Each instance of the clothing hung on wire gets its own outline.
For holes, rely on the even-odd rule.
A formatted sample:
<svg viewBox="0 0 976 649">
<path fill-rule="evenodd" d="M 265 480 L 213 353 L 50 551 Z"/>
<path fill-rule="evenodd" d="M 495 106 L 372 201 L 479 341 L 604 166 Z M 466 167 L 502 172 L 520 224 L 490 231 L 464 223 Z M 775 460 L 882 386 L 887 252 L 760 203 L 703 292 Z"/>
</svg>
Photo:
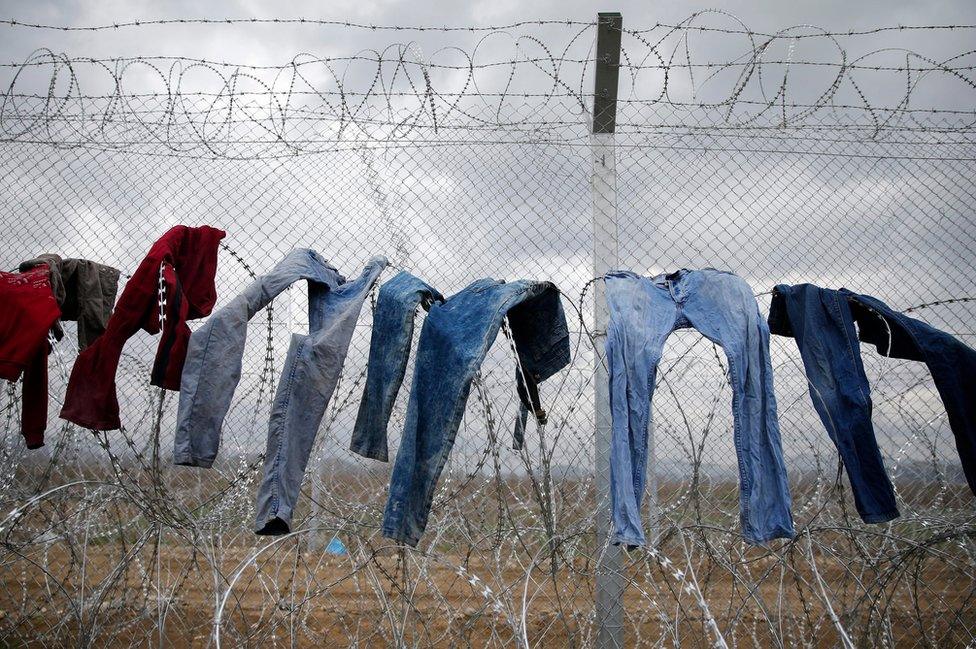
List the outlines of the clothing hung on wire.
<svg viewBox="0 0 976 649">
<path fill-rule="evenodd" d="M 213 314 L 190 338 L 182 376 L 174 446 L 174 464 L 210 468 L 217 457 L 223 423 L 230 408 L 234 393 L 240 381 L 249 321 L 287 288 L 302 280 L 307 281 L 309 327 L 310 333 L 317 333 L 324 325 L 325 300 L 330 291 L 345 283 L 346 279 L 315 251 L 303 247 L 291 251 L 266 274 L 256 278 L 239 294 Z"/>
<path fill-rule="evenodd" d="M 51 288 L 61 312 L 60 318 L 53 328 L 54 337 L 60 341 L 64 334 L 60 321 L 77 321 L 78 350 L 82 351 L 93 343 L 105 330 L 116 300 L 120 271 L 115 268 L 86 259 L 64 258 L 52 253 L 47 253 L 19 264 L 19 272 L 26 272 L 43 265 L 47 265 Z"/>
<path fill-rule="evenodd" d="M 190 331 L 186 321 L 209 315 L 216 301 L 215 277 L 219 242 L 225 235 L 224 231 L 207 226 L 193 227 L 179 225 L 170 229 L 155 243 L 125 286 L 103 334 L 79 355 L 72 369 L 61 414 L 62 418 L 92 430 L 113 430 L 121 427 L 116 386 L 116 375 L 124 345 L 140 328 L 151 334 L 162 332 L 151 374 L 151 384 L 171 390 L 178 390 Z M 165 288 L 165 322 L 160 323 L 159 297 L 161 281 Z"/>
<path fill-rule="evenodd" d="M 376 256 L 369 261 L 359 277 L 330 289 L 320 302 L 315 322 L 319 325 L 307 335 L 293 333 L 280 380 L 272 402 L 263 475 L 257 494 L 255 532 L 262 535 L 278 535 L 288 533 L 304 475 L 318 429 L 339 380 L 351 340 L 365 299 L 388 263 L 386 257 Z"/>
<path fill-rule="evenodd" d="M 395 401 L 406 373 L 413 336 L 415 315 L 419 305 L 428 310 L 435 301 L 442 302 L 444 296 L 420 279 L 405 271 L 401 271 L 380 287 L 374 312 L 365 386 L 350 443 L 350 450 L 364 457 L 388 462 L 387 429 Z"/>
<path fill-rule="evenodd" d="M 120 273 L 117 269 L 89 260 L 72 258 L 64 259 L 55 254 L 47 253 L 21 263 L 18 268 L 22 274 L 38 269 L 46 269 L 51 290 L 61 314 L 50 328 L 55 340 L 61 340 L 65 334 L 60 321 L 70 320 L 77 321 L 78 349 L 82 351 L 96 340 L 104 331 L 114 305 Z M 25 436 L 30 435 L 28 444 L 31 449 L 42 445 L 47 422 L 48 384 L 47 351 L 36 360 L 43 363 L 43 372 L 32 372 L 30 377 L 25 376 L 25 387 L 29 382 L 32 396 L 24 399 L 22 417 L 32 423 L 24 429 Z"/>
<path fill-rule="evenodd" d="M 60 311 L 51 288 L 48 265 L 42 264 L 23 273 L 0 272 L 0 303 L 4 307 L 0 312 L 0 378 L 13 382 L 22 377 L 21 432 L 29 449 L 43 447 L 47 417 L 48 401 L 47 379 L 48 333 L 57 321 Z"/>
<path fill-rule="evenodd" d="M 436 486 L 454 443 L 473 381 L 507 314 L 517 355 L 516 384 L 522 383 L 520 412 L 515 429 L 515 448 L 521 448 L 526 412 L 532 409 L 542 424 L 546 415 L 539 401 L 538 385 L 570 362 L 569 333 L 558 290 L 552 283 L 521 280 L 509 283 L 482 278 L 441 303 L 432 305 L 421 329 L 403 433 L 392 472 L 388 498 L 383 517 L 382 532 L 385 537 L 416 546 L 425 530 Z M 400 346 L 400 353 L 408 353 Z"/>
<path fill-rule="evenodd" d="M 780 438 L 769 348 L 769 330 L 748 283 L 732 273 L 713 269 L 683 270 L 648 278 L 626 271 L 609 272 L 604 278 L 610 315 L 606 345 L 612 425 L 610 467 L 612 517 L 614 526 L 613 543 L 632 547 L 646 545 L 640 510 L 645 486 L 649 422 L 657 369 L 666 339 L 677 329 L 692 327 L 724 349 L 729 365 L 729 378 L 733 392 L 734 439 L 740 484 L 739 505 L 742 532 L 744 539 L 756 545 L 777 538 L 791 538 L 794 534 L 790 495 Z"/>
<path fill-rule="evenodd" d="M 899 515 L 891 482 L 885 469 L 871 420 L 872 406 L 869 386 L 860 355 L 859 340 L 874 345 L 882 356 L 925 362 L 945 407 L 965 476 L 971 490 L 976 491 L 976 351 L 949 334 L 892 309 L 877 298 L 852 292 L 846 289 L 832 290 L 809 284 L 775 286 L 769 317 L 769 327 L 774 334 L 794 337 L 801 353 L 814 407 L 838 450 L 847 473 L 858 511 L 863 520 L 870 523 L 886 522 Z"/>
</svg>

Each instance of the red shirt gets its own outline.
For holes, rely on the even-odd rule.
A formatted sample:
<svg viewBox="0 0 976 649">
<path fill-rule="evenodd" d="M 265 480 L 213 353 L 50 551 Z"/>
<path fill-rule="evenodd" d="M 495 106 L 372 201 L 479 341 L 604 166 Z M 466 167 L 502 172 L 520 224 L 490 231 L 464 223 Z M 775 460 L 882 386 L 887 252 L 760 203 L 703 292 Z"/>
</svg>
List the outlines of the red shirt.
<svg viewBox="0 0 976 649">
<path fill-rule="evenodd" d="M 166 298 L 165 321 L 151 376 L 151 384 L 178 391 L 190 332 L 186 320 L 209 316 L 216 301 L 215 279 L 218 245 L 226 232 L 208 226 L 190 227 L 179 225 L 170 229 L 156 242 L 126 285 L 103 334 L 80 354 L 73 367 L 60 417 L 84 427 L 97 430 L 113 430 L 121 427 L 116 389 L 116 374 L 124 343 L 141 328 L 151 334 L 159 333 L 159 277 L 161 268 L 165 280 Z"/>
<path fill-rule="evenodd" d="M 47 265 L 41 265 L 27 273 L 12 273 L 0 272 L 0 340 L 0 378 L 15 382 L 23 373 L 21 431 L 29 448 L 38 448 L 44 444 L 48 402 L 47 377 L 48 332 L 61 315 L 52 291 Z"/>
</svg>

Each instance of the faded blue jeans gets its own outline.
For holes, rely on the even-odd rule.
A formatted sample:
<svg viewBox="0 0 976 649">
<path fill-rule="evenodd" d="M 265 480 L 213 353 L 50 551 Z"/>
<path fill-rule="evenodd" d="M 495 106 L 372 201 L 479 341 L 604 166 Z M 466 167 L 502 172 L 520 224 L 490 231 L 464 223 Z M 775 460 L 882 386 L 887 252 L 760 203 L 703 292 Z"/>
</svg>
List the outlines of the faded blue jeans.
<svg viewBox="0 0 976 649">
<path fill-rule="evenodd" d="M 364 457 L 388 462 L 387 429 L 395 401 L 405 375 L 413 336 L 415 315 L 418 305 L 428 310 L 434 301 L 443 301 L 443 296 L 423 281 L 409 273 L 402 271 L 381 286 L 373 316 L 373 322 L 365 386 L 351 440 L 350 450 Z"/>
<path fill-rule="evenodd" d="M 516 370 L 519 380 L 531 381 L 534 387 L 567 365 L 570 359 L 569 334 L 557 287 L 548 282 L 516 281 L 508 283 L 482 278 L 440 304 L 432 305 L 421 331 L 405 425 L 393 470 L 382 528 L 383 536 L 416 546 L 425 530 L 437 482 L 453 446 L 473 381 L 507 313 L 521 371 Z"/>
<path fill-rule="evenodd" d="M 370 260 L 358 278 L 340 285 L 329 292 L 316 319 L 317 325 L 309 335 L 293 334 L 271 410 L 263 478 L 257 493 L 255 533 L 266 535 L 287 534 L 290 530 L 292 517 L 305 471 L 320 424 L 338 381 L 365 298 L 388 263 L 386 257 L 378 256 Z"/>
<path fill-rule="evenodd" d="M 778 285 L 774 290 L 768 321 L 772 333 L 795 338 L 802 358 L 814 407 L 839 453 L 847 472 L 857 510 L 862 520 L 868 523 L 887 522 L 899 516 L 893 487 L 884 465 L 871 420 L 872 408 L 870 389 L 863 365 L 853 315 L 846 295 L 838 291 L 820 288 L 809 283 L 794 286 Z"/>
<path fill-rule="evenodd" d="M 249 320 L 287 288 L 299 280 L 307 280 L 310 333 L 319 332 L 326 323 L 326 298 L 329 293 L 344 283 L 346 279 L 317 253 L 309 249 L 299 248 L 288 253 L 269 273 L 257 278 L 242 292 L 215 313 L 191 335 L 182 375 L 174 447 L 174 464 L 210 468 L 218 453 L 222 426 L 240 379 Z"/>
<path fill-rule="evenodd" d="M 606 294 L 610 312 L 606 346 L 609 373 L 612 426 L 610 479 L 614 543 L 642 547 L 646 542 L 639 509 L 645 486 L 649 419 L 657 368 L 665 341 L 673 330 L 692 327 L 723 348 L 729 363 L 729 376 L 733 391 L 732 409 L 740 488 L 739 503 L 742 534 L 747 541 L 757 544 L 794 535 L 790 496 L 779 431 L 769 348 L 769 330 L 748 284 L 734 274 L 713 269 L 681 271 L 648 279 L 623 270 L 605 275 Z"/>
</svg>

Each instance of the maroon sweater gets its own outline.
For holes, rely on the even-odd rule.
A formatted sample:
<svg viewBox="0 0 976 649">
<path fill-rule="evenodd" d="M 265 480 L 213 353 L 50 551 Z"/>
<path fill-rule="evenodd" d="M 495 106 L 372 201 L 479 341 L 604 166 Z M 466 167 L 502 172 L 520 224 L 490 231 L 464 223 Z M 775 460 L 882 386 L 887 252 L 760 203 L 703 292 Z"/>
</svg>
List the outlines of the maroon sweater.
<svg viewBox="0 0 976 649">
<path fill-rule="evenodd" d="M 27 273 L 0 273 L 0 324 L 0 378 L 15 382 L 23 373 L 21 423 L 21 430 L 28 448 L 43 447 L 48 405 L 47 374 L 48 332 L 61 315 L 51 288 L 48 265 L 41 265 Z"/>
<path fill-rule="evenodd" d="M 127 340 L 141 328 L 151 334 L 159 333 L 159 275 L 162 267 L 166 292 L 165 321 L 151 376 L 151 384 L 178 391 L 190 333 L 187 320 L 209 315 L 216 301 L 215 279 L 218 245 L 226 232 L 208 226 L 190 227 L 179 225 L 170 229 L 156 242 L 126 285 L 103 334 L 79 355 L 72 369 L 60 418 L 94 430 L 113 430 L 121 427 L 116 389 L 116 374 L 123 348 Z"/>
</svg>

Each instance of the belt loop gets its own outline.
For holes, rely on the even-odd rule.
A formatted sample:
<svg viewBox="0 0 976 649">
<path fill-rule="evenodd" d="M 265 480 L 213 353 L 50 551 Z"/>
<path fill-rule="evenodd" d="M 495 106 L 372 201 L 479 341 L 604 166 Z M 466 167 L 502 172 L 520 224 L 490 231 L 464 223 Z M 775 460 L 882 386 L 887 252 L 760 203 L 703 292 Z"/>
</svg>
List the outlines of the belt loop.
<svg viewBox="0 0 976 649">
<path fill-rule="evenodd" d="M 673 287 L 673 283 L 670 279 L 666 279 L 667 286 L 670 294 L 674 302 L 678 303 L 679 301 L 674 291 Z"/>
</svg>

